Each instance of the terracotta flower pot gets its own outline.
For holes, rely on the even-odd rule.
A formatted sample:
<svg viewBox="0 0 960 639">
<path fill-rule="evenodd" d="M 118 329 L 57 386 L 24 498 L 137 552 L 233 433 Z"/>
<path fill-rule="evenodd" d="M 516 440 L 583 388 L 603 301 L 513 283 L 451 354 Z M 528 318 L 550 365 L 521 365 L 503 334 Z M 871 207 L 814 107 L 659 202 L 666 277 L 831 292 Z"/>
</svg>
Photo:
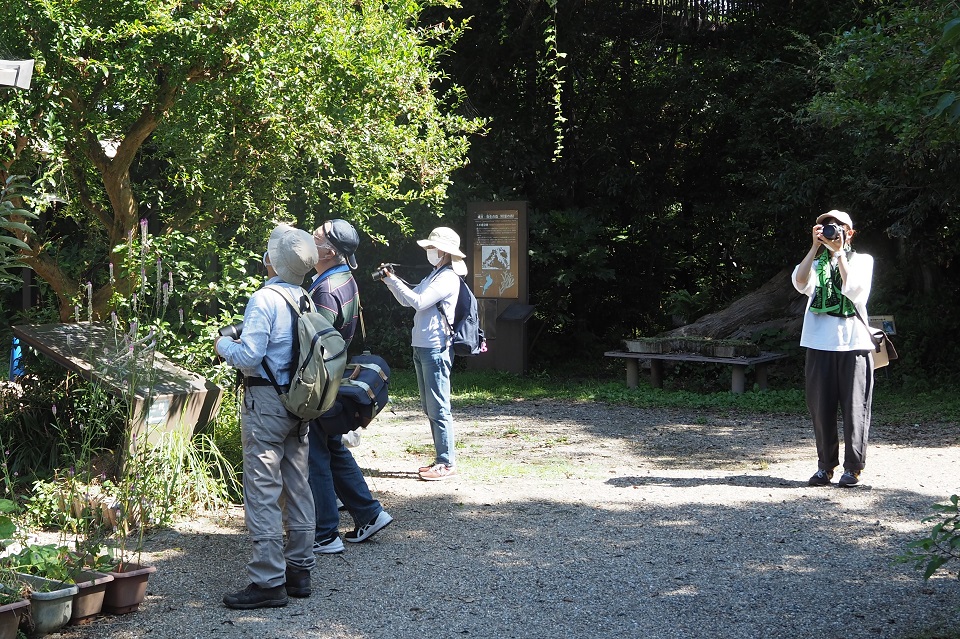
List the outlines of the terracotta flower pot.
<svg viewBox="0 0 960 639">
<path fill-rule="evenodd" d="M 78 592 L 74 597 L 71 620 L 70 624 L 81 624 L 87 622 L 95 615 L 102 611 L 105 593 L 108 583 L 115 579 L 112 575 L 94 571 L 83 571 L 77 577 L 75 582 L 78 588 Z"/>
<path fill-rule="evenodd" d="M 0 639 L 16 639 L 21 615 L 25 613 L 30 602 L 29 599 L 23 599 L 12 603 L 0 605 Z"/>
<path fill-rule="evenodd" d="M 108 573 L 114 579 L 107 583 L 103 602 L 103 612 L 114 614 L 125 614 L 136 611 L 145 597 L 147 584 L 150 574 L 156 571 L 156 567 L 129 563 L 124 563 L 115 570 Z"/>
</svg>

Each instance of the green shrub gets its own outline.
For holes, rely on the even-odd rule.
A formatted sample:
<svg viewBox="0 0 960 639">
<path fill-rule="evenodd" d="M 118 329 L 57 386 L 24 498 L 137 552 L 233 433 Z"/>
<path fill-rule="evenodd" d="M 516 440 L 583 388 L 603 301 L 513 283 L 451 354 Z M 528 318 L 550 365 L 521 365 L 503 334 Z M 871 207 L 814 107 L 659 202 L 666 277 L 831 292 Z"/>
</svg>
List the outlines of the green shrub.
<svg viewBox="0 0 960 639">
<path fill-rule="evenodd" d="M 935 504 L 931 507 L 935 514 L 923 519 L 923 523 L 935 522 L 927 536 L 909 543 L 905 552 L 896 559 L 901 562 L 914 564 L 915 568 L 923 570 L 924 580 L 928 580 L 934 573 L 951 560 L 960 558 L 960 510 L 958 510 L 959 496 L 955 494 L 950 497 L 949 504 Z"/>
</svg>

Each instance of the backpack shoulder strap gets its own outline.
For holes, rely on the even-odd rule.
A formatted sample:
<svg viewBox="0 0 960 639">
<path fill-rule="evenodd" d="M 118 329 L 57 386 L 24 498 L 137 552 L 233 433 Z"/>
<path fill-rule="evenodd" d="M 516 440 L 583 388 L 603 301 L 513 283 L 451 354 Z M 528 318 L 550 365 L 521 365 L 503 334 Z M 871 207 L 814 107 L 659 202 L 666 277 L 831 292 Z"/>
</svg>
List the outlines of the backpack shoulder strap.
<svg viewBox="0 0 960 639">
<path fill-rule="evenodd" d="M 308 293 L 302 287 L 300 288 L 301 296 L 300 303 L 295 302 L 291 294 L 285 288 L 274 285 L 269 285 L 264 288 L 272 290 L 280 295 L 295 312 L 298 316 L 302 316 L 306 312 L 316 312 L 316 308 Z"/>
<path fill-rule="evenodd" d="M 285 300 L 292 311 L 294 338 L 294 344 L 296 347 L 296 339 L 297 331 L 295 319 L 302 316 L 305 311 L 300 306 L 306 303 L 308 310 L 315 312 L 315 306 L 307 293 L 301 287 L 300 290 L 303 295 L 301 298 L 301 304 L 297 304 L 290 293 L 283 287 L 275 285 L 267 285 L 264 289 L 271 290 L 279 295 Z M 281 396 L 284 392 L 282 388 L 277 382 L 275 375 L 272 372 L 264 359 L 262 362 L 262 366 L 272 384 Z M 291 362 L 291 366 L 295 366 L 297 362 Z"/>
<path fill-rule="evenodd" d="M 448 337 L 448 341 L 452 343 L 454 332 L 453 326 L 443 310 L 442 305 L 442 300 L 437 302 L 435 306 L 447 328 Z M 452 269 L 452 265 L 447 264 L 437 271 L 436 277 L 443 271 L 447 269 Z M 460 281 L 463 281 L 461 277 L 457 276 Z M 459 294 L 459 288 L 458 290 L 458 296 Z"/>
</svg>

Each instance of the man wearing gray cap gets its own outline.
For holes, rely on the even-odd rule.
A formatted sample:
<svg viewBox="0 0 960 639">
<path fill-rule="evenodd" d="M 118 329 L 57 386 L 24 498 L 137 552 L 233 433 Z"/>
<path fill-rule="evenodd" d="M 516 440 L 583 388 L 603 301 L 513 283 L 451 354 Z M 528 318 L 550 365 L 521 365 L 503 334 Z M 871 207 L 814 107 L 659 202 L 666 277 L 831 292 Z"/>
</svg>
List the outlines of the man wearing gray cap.
<svg viewBox="0 0 960 639">
<path fill-rule="evenodd" d="M 242 591 L 224 595 L 223 603 L 230 608 L 243 609 L 286 606 L 289 596 L 307 597 L 311 594 L 310 571 L 316 563 L 312 548 L 315 524 L 315 511 L 308 480 L 308 460 L 307 425 L 287 412 L 267 372 L 267 368 L 280 386 L 288 385 L 293 351 L 294 319 L 284 295 L 300 300 L 305 293 L 300 286 L 319 258 L 311 233 L 280 224 L 271 232 L 264 261 L 269 276 L 265 286 L 253 293 L 244 312 L 243 330 L 238 339 L 218 337 L 214 349 L 227 363 L 239 369 L 244 375 L 244 388 L 241 412 L 245 521 L 253 543 L 253 556 L 246 566 L 250 584 Z"/>
</svg>

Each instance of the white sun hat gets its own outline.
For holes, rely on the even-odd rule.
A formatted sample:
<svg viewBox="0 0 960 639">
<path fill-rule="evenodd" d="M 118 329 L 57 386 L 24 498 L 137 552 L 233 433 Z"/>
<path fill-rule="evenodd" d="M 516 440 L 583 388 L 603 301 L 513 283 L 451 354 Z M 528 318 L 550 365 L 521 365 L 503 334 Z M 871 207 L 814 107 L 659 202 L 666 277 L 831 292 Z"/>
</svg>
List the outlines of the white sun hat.
<svg viewBox="0 0 960 639">
<path fill-rule="evenodd" d="M 467 275 L 467 266 L 463 260 L 466 256 L 460 249 L 460 238 L 458 234 L 450 228 L 446 227 L 437 227 L 431 231 L 427 239 L 417 241 L 417 244 L 423 248 L 435 248 L 451 256 L 452 268 L 457 275 L 462 276 Z"/>
</svg>

